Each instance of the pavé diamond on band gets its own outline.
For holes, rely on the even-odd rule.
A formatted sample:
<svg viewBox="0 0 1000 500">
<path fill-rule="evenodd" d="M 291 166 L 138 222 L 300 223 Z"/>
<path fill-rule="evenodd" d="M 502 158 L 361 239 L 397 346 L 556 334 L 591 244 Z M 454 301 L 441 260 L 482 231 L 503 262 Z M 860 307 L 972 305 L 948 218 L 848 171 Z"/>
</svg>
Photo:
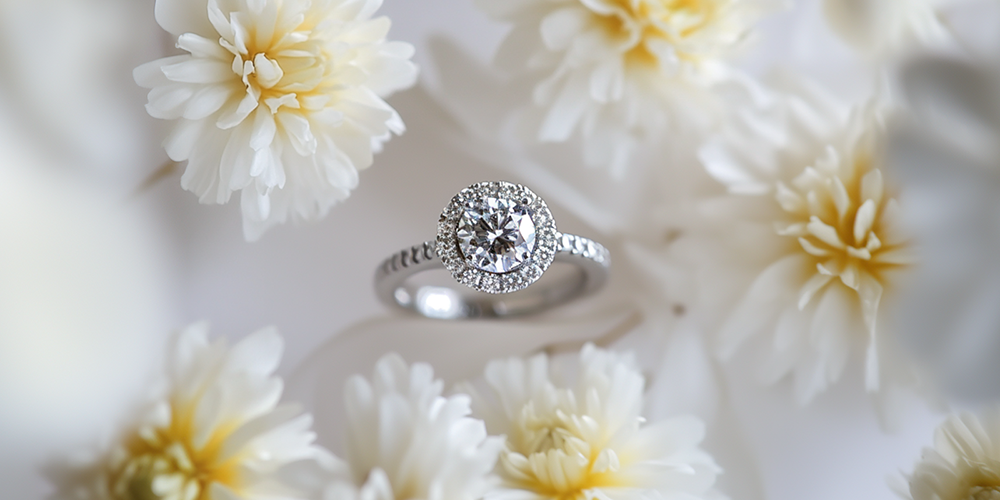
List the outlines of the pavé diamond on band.
<svg viewBox="0 0 1000 500">
<path fill-rule="evenodd" d="M 589 239 L 559 232 L 551 213 L 543 200 L 523 185 L 500 181 L 474 184 L 458 193 L 444 210 L 439 220 L 436 239 L 403 250 L 386 259 L 378 268 L 375 278 L 376 291 L 382 302 L 434 318 L 452 319 L 514 316 L 539 312 L 597 290 L 606 282 L 610 262 L 609 253 L 603 246 Z M 442 267 L 449 271 L 457 282 L 481 293 L 463 291 L 451 286 L 435 286 L 412 283 L 411 277 L 421 272 Z M 565 273 L 522 291 L 538 281 L 554 261 L 575 265 L 577 272 Z"/>
</svg>

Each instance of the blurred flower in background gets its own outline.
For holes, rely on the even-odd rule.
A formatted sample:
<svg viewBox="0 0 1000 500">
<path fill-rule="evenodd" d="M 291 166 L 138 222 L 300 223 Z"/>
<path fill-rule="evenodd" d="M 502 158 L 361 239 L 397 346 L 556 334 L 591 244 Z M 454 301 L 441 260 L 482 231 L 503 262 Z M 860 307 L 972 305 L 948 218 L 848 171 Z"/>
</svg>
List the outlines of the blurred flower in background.
<svg viewBox="0 0 1000 500">
<path fill-rule="evenodd" d="M 309 430 L 313 419 L 291 406 L 277 406 L 284 385 L 273 373 L 280 361 L 283 341 L 274 329 L 265 329 L 250 335 L 230 348 L 224 341 L 208 342 L 208 324 L 201 323 L 188 327 L 179 333 L 171 348 L 163 388 L 134 421 L 126 423 L 105 450 L 98 451 L 90 462 L 83 459 L 53 467 L 52 477 L 59 489 L 55 498 L 94 500 L 152 498 L 179 500 L 200 499 L 211 500 L 245 498 L 274 499 L 296 498 L 303 494 L 282 477 L 284 467 L 298 462 L 324 459 L 326 453 L 312 445 L 315 435 Z"/>
<path fill-rule="evenodd" d="M 43 163 L 101 181 L 94 186 L 118 192 L 133 190 L 160 162 L 155 128 L 137 102 L 140 91 L 129 78 L 133 66 L 161 50 L 161 40 L 155 34 L 150 5 L 127 0 L 42 0 L 36 1 L 0 0 L 0 41 L 4 47 L 0 59 L 0 85 L 3 119 L 15 127 L 25 148 L 37 148 Z"/>
<path fill-rule="evenodd" d="M 274 500 L 301 498 L 303 494 L 284 478 L 285 468 L 298 462 L 324 460 L 326 453 L 311 444 L 315 436 L 310 430 L 312 419 L 294 407 L 277 405 L 283 388 L 282 380 L 272 375 L 281 359 L 283 340 L 272 328 L 258 331 L 230 347 L 223 341 L 208 342 L 208 324 L 200 323 L 188 327 L 179 333 L 170 349 L 162 392 L 153 391 L 150 401 L 133 422 L 127 422 L 106 449 L 96 452 L 91 460 L 79 459 L 53 467 L 52 477 L 59 489 L 54 498 L 81 500 L 143 499 L 186 500 L 225 500 L 243 498 Z"/>
<path fill-rule="evenodd" d="M 764 381 L 771 383 L 794 373 L 796 397 L 804 404 L 838 380 L 850 356 L 864 351 L 867 392 L 884 396 L 900 384 L 913 385 L 913 375 L 901 357 L 897 337 L 885 311 L 885 303 L 898 288 L 899 275 L 915 262 L 890 182 L 883 178 L 887 140 L 886 122 L 892 109 L 884 95 L 851 110 L 825 95 L 822 90 L 803 82 L 776 100 L 774 121 L 749 118 L 736 124 L 724 139 L 705 147 L 701 155 L 708 171 L 728 187 L 729 196 L 707 202 L 707 207 L 727 230 L 734 262 L 754 269 L 755 278 L 719 329 L 719 347 L 723 358 L 730 358 L 749 336 L 767 335 L 762 374 Z M 734 276 L 719 285 L 724 288 L 736 284 Z"/>
<path fill-rule="evenodd" d="M 708 0 L 678 1 L 644 0 L 617 1 L 607 0 L 513 1 L 505 0 L 478 0 L 478 5 L 493 17 L 514 24 L 496 56 L 501 67 L 531 81 L 535 117 L 525 117 L 525 136 L 535 135 L 539 142 L 563 142 L 578 134 L 583 137 L 584 157 L 589 164 L 604 166 L 620 177 L 631 162 L 634 148 L 641 143 L 660 143 L 676 130 L 701 129 L 713 122 L 726 106 L 713 88 L 742 78 L 728 62 L 742 46 L 761 17 L 783 6 L 782 0 Z"/>
<path fill-rule="evenodd" d="M 501 487 L 487 495 L 488 499 L 526 498 L 530 499 L 641 498 L 650 496 L 696 498 L 720 498 L 712 488 L 719 470 L 710 456 L 697 447 L 704 437 L 704 424 L 695 417 L 677 417 L 647 424 L 642 416 L 644 379 L 629 356 L 603 350 L 588 343 L 580 352 L 574 373 L 567 385 L 555 383 L 561 376 L 544 353 L 527 359 L 515 358 L 494 361 L 487 365 L 484 375 L 490 391 L 478 392 L 469 384 L 463 386 L 474 395 L 474 414 L 483 418 L 489 431 L 507 438 L 497 469 L 503 481 Z"/>
<path fill-rule="evenodd" d="M 969 0 L 823 0 L 823 8 L 827 19 L 834 31 L 856 49 L 868 55 L 886 57 L 918 44 L 930 47 L 939 47 L 952 40 L 950 30 L 940 15 L 947 7 Z"/>
<path fill-rule="evenodd" d="M 346 438 L 346 463 L 340 465 L 342 477 L 336 477 L 322 490 L 324 500 L 398 500 L 413 499 L 442 500 L 478 500 L 496 483 L 492 472 L 501 444 L 501 438 L 487 436 L 485 427 L 481 421 L 469 417 L 471 412 L 468 395 L 442 397 L 444 382 L 435 378 L 431 366 L 420 362 L 409 367 L 397 354 L 383 356 L 376 364 L 371 382 L 356 374 L 345 385 L 346 420 L 344 430 Z"/>
<path fill-rule="evenodd" d="M 391 136 L 405 131 L 400 115 L 381 98 L 415 84 L 417 69 L 409 60 L 414 50 L 408 43 L 385 41 L 391 23 L 387 17 L 371 18 L 382 2 L 374 0 L 277 1 L 247 2 L 232 0 L 157 0 L 156 17 L 160 25 L 177 38 L 177 46 L 189 54 L 164 58 L 135 68 L 136 83 L 151 90 L 147 109 L 152 117 L 177 121 L 163 145 L 173 161 L 188 161 L 181 185 L 199 196 L 201 203 L 226 204 L 233 192 L 240 191 L 246 239 L 257 240 L 268 227 L 289 220 L 314 220 L 324 217 L 333 205 L 347 198 L 358 182 L 358 170 L 371 166 L 374 155 Z"/>
<path fill-rule="evenodd" d="M 908 476 L 909 488 L 902 496 L 918 500 L 992 500 L 1000 496 L 1000 409 L 993 407 L 979 416 L 969 413 L 952 416 L 935 431 L 933 448 L 926 448 L 912 474 Z"/>
<path fill-rule="evenodd" d="M 43 458 L 94 437 L 145 388 L 176 312 L 174 262 L 156 213 L 145 203 L 124 199 L 115 183 L 95 182 L 88 173 L 100 176 L 107 172 L 94 172 L 84 160 L 66 161 L 61 143 L 48 134 L 50 149 L 41 145 L 31 129 L 12 119 L 7 100 L 0 99 L 0 214 L 0 401 L 0 481 L 7 495 L 19 498 L 41 498 L 41 483 L 34 469 Z"/>
</svg>

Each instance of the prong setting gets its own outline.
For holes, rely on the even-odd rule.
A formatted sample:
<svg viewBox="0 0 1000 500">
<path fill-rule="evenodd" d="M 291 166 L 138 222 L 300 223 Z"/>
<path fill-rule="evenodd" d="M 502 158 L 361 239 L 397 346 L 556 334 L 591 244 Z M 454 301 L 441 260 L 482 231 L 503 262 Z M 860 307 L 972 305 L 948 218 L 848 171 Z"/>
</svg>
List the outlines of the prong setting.
<svg viewBox="0 0 1000 500">
<path fill-rule="evenodd" d="M 551 264 L 558 249 L 559 234 L 550 211 L 544 201 L 523 185 L 500 181 L 474 184 L 458 193 L 445 208 L 439 220 L 435 252 L 456 280 L 478 291 L 494 294 L 508 293 L 523 289 L 535 282 Z M 502 265 L 484 266 L 489 269 L 510 270 L 505 272 L 493 272 L 483 268 L 482 261 L 477 261 L 476 256 L 463 254 L 458 233 L 464 215 L 469 211 L 496 209 L 499 204 L 500 209 L 515 215 L 514 220 L 522 220 L 526 238 L 518 248 L 520 252 L 514 261 L 508 257 Z"/>
</svg>

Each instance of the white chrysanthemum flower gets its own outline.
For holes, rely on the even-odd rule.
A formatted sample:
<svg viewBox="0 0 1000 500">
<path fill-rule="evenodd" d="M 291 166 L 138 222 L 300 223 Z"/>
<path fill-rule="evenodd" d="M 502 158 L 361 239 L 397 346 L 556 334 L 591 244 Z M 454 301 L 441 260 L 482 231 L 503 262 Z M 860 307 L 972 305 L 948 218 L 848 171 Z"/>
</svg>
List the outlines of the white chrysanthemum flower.
<svg viewBox="0 0 1000 500">
<path fill-rule="evenodd" d="M 470 417 L 470 401 L 467 395 L 442 396 L 443 382 L 435 378 L 430 365 L 418 363 L 409 368 L 400 356 L 391 353 L 377 362 L 371 382 L 357 375 L 348 380 L 345 390 L 347 420 L 346 439 L 347 481 L 334 481 L 325 491 L 324 498 L 330 500 L 478 500 L 495 484 L 492 473 L 502 441 L 497 437 L 488 437 L 483 423 Z"/>
<path fill-rule="evenodd" d="M 909 492 L 912 500 L 1000 500 L 1000 409 L 994 408 L 983 414 L 981 418 L 967 413 L 951 417 L 936 430 L 933 448 L 926 448 L 913 473 L 909 478 Z"/>
<path fill-rule="evenodd" d="M 630 358 L 602 350 L 588 344 L 581 351 L 574 385 L 557 386 L 546 355 L 540 354 L 528 360 L 517 358 L 490 362 L 485 371 L 485 378 L 491 389 L 490 394 L 480 395 L 472 388 L 475 415 L 482 416 L 491 434 L 504 434 L 507 438 L 498 467 L 503 484 L 486 496 L 487 500 L 513 499 L 560 500 L 652 498 L 715 498 L 719 495 L 712 488 L 719 470 L 712 458 L 698 447 L 704 435 L 704 423 L 693 417 L 678 417 L 647 425 L 642 416 L 644 379 Z"/>
<path fill-rule="evenodd" d="M 742 131 L 704 149 L 701 158 L 711 173 L 728 187 L 731 194 L 717 203 L 736 224 L 728 230 L 743 241 L 733 246 L 745 271 L 757 275 L 720 329 L 721 355 L 729 358 L 747 338 L 758 333 L 768 336 L 764 378 L 771 382 L 793 372 L 798 400 L 804 403 L 838 380 L 852 351 L 866 351 L 866 387 L 869 393 L 887 389 L 887 380 L 899 382 L 907 369 L 895 358 L 899 353 L 881 303 L 913 259 L 909 242 L 901 227 L 900 209 L 884 179 L 885 111 L 877 100 L 848 114 L 845 108 L 806 92 L 785 97 L 777 123 L 753 120 L 742 123 Z"/>
<path fill-rule="evenodd" d="M 156 16 L 160 26 L 177 37 L 177 46 L 188 54 L 161 59 L 135 68 L 136 83 L 151 90 L 147 109 L 153 117 L 177 121 L 164 144 L 170 159 L 188 162 L 181 185 L 199 196 L 202 203 L 227 203 L 233 191 L 241 191 L 245 236 L 252 241 L 270 226 L 287 221 L 320 219 L 358 184 L 358 170 L 369 167 L 382 143 L 405 129 L 399 115 L 381 98 L 415 83 L 416 67 L 409 60 L 414 50 L 409 44 L 384 40 L 391 24 L 388 18 L 371 18 L 382 2 L 378 0 L 156 0 Z"/>
<path fill-rule="evenodd" d="M 479 0 L 478 4 L 492 16 L 515 24 L 500 50 L 500 58 L 533 72 L 538 81 L 533 94 L 534 104 L 545 111 L 536 135 L 541 142 L 562 142 L 579 130 L 585 140 L 585 156 L 589 163 L 609 166 L 619 173 L 628 160 L 632 147 L 639 141 L 661 140 L 668 124 L 675 120 L 682 129 L 702 124 L 720 107 L 708 88 L 733 77 L 727 61 L 763 14 L 782 4 L 780 0 Z"/>
<path fill-rule="evenodd" d="M 823 0 L 823 10 L 827 20 L 836 33 L 846 41 L 859 50 L 871 54 L 888 54 L 914 43 L 929 45 L 941 44 L 951 39 L 947 28 L 940 19 L 940 13 L 942 9 L 961 0 Z"/>
<path fill-rule="evenodd" d="M 272 375 L 278 365 L 283 347 L 281 337 L 272 329 L 258 331 L 231 347 L 222 341 L 208 342 L 206 324 L 195 324 L 181 332 L 173 348 L 169 362 L 166 389 L 145 414 L 96 461 L 75 464 L 53 473 L 59 490 L 55 498 L 81 500 L 284 500 L 302 495 L 282 478 L 283 467 L 304 461 L 323 460 L 326 454 L 312 445 L 311 418 L 292 407 L 278 405 L 283 388 L 282 380 Z"/>
</svg>

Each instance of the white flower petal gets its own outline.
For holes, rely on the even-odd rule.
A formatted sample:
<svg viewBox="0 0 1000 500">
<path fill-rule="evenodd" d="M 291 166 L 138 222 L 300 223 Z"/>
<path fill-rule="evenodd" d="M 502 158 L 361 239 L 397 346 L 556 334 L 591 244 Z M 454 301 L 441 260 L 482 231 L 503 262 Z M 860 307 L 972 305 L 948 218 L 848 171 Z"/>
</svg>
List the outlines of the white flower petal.
<svg viewBox="0 0 1000 500">
<path fill-rule="evenodd" d="M 235 104 L 231 102 L 227 106 L 223 108 L 223 113 L 215 124 L 221 129 L 230 129 L 242 123 L 258 106 L 258 101 L 254 96 L 247 94 Z"/>
<path fill-rule="evenodd" d="M 162 67 L 166 65 L 176 64 L 189 59 L 188 55 L 179 55 L 156 60 L 140 65 L 133 70 L 133 77 L 138 85 L 145 88 L 154 88 L 158 86 L 167 85 L 171 83 L 163 73 Z"/>
<path fill-rule="evenodd" d="M 187 32 L 179 36 L 177 40 L 177 47 L 190 53 L 196 58 L 212 58 L 222 60 L 228 64 L 232 54 L 226 50 L 217 42 L 194 33 Z"/>
<path fill-rule="evenodd" d="M 763 328 L 774 319 L 779 310 L 777 305 L 787 293 L 785 283 L 799 279 L 808 262 L 803 256 L 789 255 L 776 262 L 763 271 L 755 280 L 744 297 L 720 329 L 719 335 L 720 343 L 720 354 L 724 359 L 732 356 L 743 342 Z"/>
<path fill-rule="evenodd" d="M 541 22 L 541 35 L 548 49 L 553 51 L 566 50 L 574 40 L 592 20 L 586 9 L 573 6 L 555 10 L 545 16 Z"/>
<path fill-rule="evenodd" d="M 577 124 L 590 105 L 588 100 L 589 92 L 589 83 L 584 77 L 574 77 L 566 80 L 557 94 L 554 101 L 547 114 L 539 132 L 539 140 L 545 142 L 559 142 L 567 140 L 572 133 Z"/>
<path fill-rule="evenodd" d="M 253 164 L 252 160 L 254 152 L 248 144 L 253 131 L 251 124 L 242 124 L 230 130 L 228 139 L 219 161 L 219 178 L 228 180 L 228 186 L 219 186 L 230 192 L 240 190 L 251 185 L 252 178 L 249 173 Z"/>
<path fill-rule="evenodd" d="M 224 85 L 212 85 L 205 86 L 196 92 L 188 101 L 182 115 L 185 120 L 202 120 L 217 112 L 220 109 L 232 98 L 233 94 L 231 90 Z"/>
<path fill-rule="evenodd" d="M 875 201 L 868 198 L 857 211 L 853 230 L 854 240 L 854 245 L 863 245 L 876 220 L 877 210 Z"/>
<path fill-rule="evenodd" d="M 174 119 L 182 117 L 188 101 L 194 94 L 195 88 L 191 86 L 183 84 L 174 84 L 172 85 L 160 86 L 151 90 L 148 97 L 149 101 L 146 106 L 148 113 L 155 118 L 168 119 Z"/>
<path fill-rule="evenodd" d="M 318 143 L 316 138 L 312 133 L 309 121 L 305 118 L 296 114 L 286 113 L 279 113 L 276 117 L 280 125 L 283 132 L 289 139 L 291 144 L 297 153 L 302 156 L 310 156 L 316 152 Z"/>
<path fill-rule="evenodd" d="M 258 107 L 254 115 L 254 121 L 252 127 L 253 131 L 250 138 L 249 146 L 253 149 L 258 151 L 262 149 L 269 148 L 274 140 L 277 132 L 277 126 L 274 116 L 268 110 Z"/>
<path fill-rule="evenodd" d="M 244 370 L 250 373 L 263 376 L 273 373 L 278 367 L 284 348 L 284 342 L 274 327 L 268 327 L 255 332 L 243 339 L 232 347 L 227 362 L 227 369 L 234 370 Z"/>
<path fill-rule="evenodd" d="M 814 275 L 804 284 L 799 292 L 799 298 L 797 304 L 799 311 L 804 310 L 807 305 L 811 302 L 812 298 L 824 288 L 833 278 L 834 273 L 822 273 Z"/>
<path fill-rule="evenodd" d="M 191 58 L 183 61 L 162 66 L 161 70 L 168 79 L 175 82 L 200 84 L 225 82 L 232 81 L 233 75 L 228 61 L 200 58 Z"/>
</svg>

